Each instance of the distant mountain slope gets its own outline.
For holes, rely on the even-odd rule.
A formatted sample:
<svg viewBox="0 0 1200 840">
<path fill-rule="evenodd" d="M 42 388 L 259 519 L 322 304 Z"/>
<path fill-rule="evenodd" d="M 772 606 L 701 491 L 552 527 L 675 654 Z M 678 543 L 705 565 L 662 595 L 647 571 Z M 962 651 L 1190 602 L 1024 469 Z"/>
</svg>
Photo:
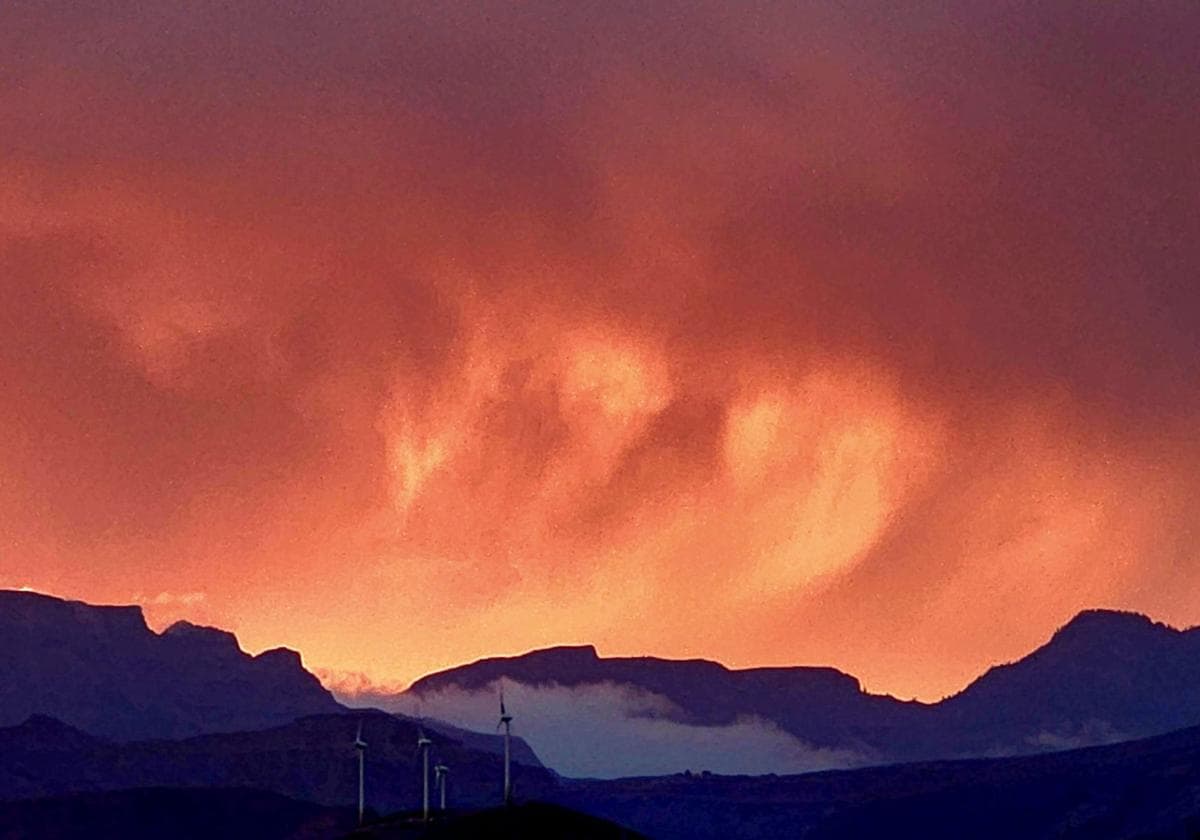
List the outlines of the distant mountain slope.
<svg viewBox="0 0 1200 840">
<path fill-rule="evenodd" d="M 504 736 L 496 733 L 482 732 L 455 726 L 439 720 L 425 720 L 425 727 L 431 732 L 438 732 L 453 740 L 460 742 L 464 747 L 500 756 L 504 755 Z M 535 767 L 543 767 L 543 763 L 529 745 L 520 737 L 513 735 L 510 739 L 509 748 L 512 761 Z M 481 720 L 478 724 L 481 728 L 485 725 Z"/>
<path fill-rule="evenodd" d="M 493 658 L 430 675 L 414 683 L 407 693 L 438 716 L 439 702 L 463 704 L 459 695 L 492 691 L 500 680 L 520 686 L 569 688 L 579 710 L 578 727 L 599 726 L 598 709 L 602 685 L 660 698 L 662 703 L 641 702 L 649 710 L 637 713 L 695 726 L 727 727 L 747 718 L 762 719 L 817 750 L 849 751 L 846 765 L 957 756 L 1031 753 L 1146 736 L 1200 723 L 1200 630 L 1179 631 L 1132 613 L 1097 610 L 1084 612 L 1060 629 L 1045 645 L 1018 662 L 993 668 L 957 695 L 935 704 L 907 702 L 863 692 L 856 679 L 829 668 L 760 668 L 735 670 L 704 660 L 675 661 L 653 658 L 601 658 L 591 646 L 548 649 L 515 657 Z M 526 708 L 522 732 L 541 755 L 552 756 L 529 721 L 544 710 Z M 811 767 L 829 766 L 827 753 L 817 754 Z M 698 751 L 694 768 L 703 769 L 705 756 Z"/>
<path fill-rule="evenodd" d="M 357 759 L 352 744 L 360 722 L 368 747 L 366 757 L 366 798 L 369 806 L 382 813 L 418 807 L 421 797 L 421 778 L 415 751 L 418 723 L 379 712 L 346 713 L 302 718 L 283 726 L 238 733 L 211 734 L 182 740 L 161 740 L 118 743 L 99 739 L 50 718 L 37 716 L 18 726 L 0 729 L 0 801 L 144 787 L 208 787 L 256 789 L 333 807 L 357 802 Z M 426 730 L 433 743 L 431 759 L 450 766 L 448 801 L 457 807 L 477 807 L 498 803 L 502 790 L 502 758 L 490 752 L 472 749 L 435 731 Z M 523 799 L 542 796 L 556 787 L 554 775 L 540 766 L 514 764 L 514 788 Z"/>
<path fill-rule="evenodd" d="M 1048 643 L 1015 663 L 992 668 L 959 694 L 939 704 L 938 718 L 968 748 L 980 752 L 1022 743 L 1031 747 L 1060 748 L 1107 742 L 1173 730 L 1200 723 L 1200 629 L 1179 631 L 1135 613 L 1094 610 L 1083 612 L 1055 633 Z"/>
<path fill-rule="evenodd" d="M 779 777 L 682 776 L 566 783 L 559 802 L 612 819 L 661 840 L 767 840 L 800 837 L 823 840 L 875 837 L 994 840 L 1086 839 L 1189 838 L 1200 836 L 1200 727 L 1151 738 L 1106 746 L 1014 758 L 943 761 Z"/>
<path fill-rule="evenodd" d="M 296 652 L 278 648 L 253 657 L 241 651 L 233 634 L 180 622 L 159 635 L 149 630 L 139 607 L 94 606 L 27 592 L 0 591 L 0 725 L 18 724 L 33 714 L 50 715 L 91 733 L 119 740 L 159 737 L 180 737 L 207 732 L 234 731 L 277 725 L 301 716 L 339 711 L 341 706 L 302 665 Z"/>
</svg>

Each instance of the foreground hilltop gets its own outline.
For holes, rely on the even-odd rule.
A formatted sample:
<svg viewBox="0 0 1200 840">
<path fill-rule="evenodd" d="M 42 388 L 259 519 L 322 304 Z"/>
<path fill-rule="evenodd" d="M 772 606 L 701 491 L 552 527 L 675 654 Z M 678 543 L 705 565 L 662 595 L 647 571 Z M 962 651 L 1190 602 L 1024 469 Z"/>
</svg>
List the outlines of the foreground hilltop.
<svg viewBox="0 0 1200 840">
<path fill-rule="evenodd" d="M 0 835 L 7 840 L 108 840 L 117 836 L 123 840 L 213 840 L 322 840 L 342 836 L 356 824 L 353 808 L 330 808 L 262 791 L 238 788 L 140 788 L 108 792 L 75 794 L 42 799 L 0 803 Z"/>
<path fill-rule="evenodd" d="M 224 788 L 140 788 L 115 792 L 82 794 L 11 803 L 0 802 L 0 824 L 4 840 L 106 840 L 115 836 L 127 840 L 213 840 L 330 840 L 341 837 L 353 840 L 454 840 L 480 837 L 561 838 L 576 840 L 642 840 L 645 836 L 609 821 L 554 804 L 537 802 L 457 814 L 424 825 L 410 813 L 383 818 L 359 830 L 353 808 L 331 808 L 254 789 Z"/>
<path fill-rule="evenodd" d="M 539 838 L 569 838 L 573 840 L 645 840 L 645 836 L 611 821 L 556 804 L 541 802 L 529 802 L 507 807 L 497 807 L 455 815 L 423 824 L 409 817 L 382 820 L 351 833 L 346 840 L 474 840 L 478 838 L 522 838 L 528 840 Z"/>
<path fill-rule="evenodd" d="M 278 725 L 306 715 L 336 712 L 343 708 L 302 664 L 298 653 L 281 647 L 252 657 L 241 650 L 233 634 L 180 621 L 159 635 L 150 629 L 139 606 L 95 606 L 29 592 L 0 590 L 0 709 L 0 727 L 18 724 L 35 714 L 46 714 L 99 736 L 120 740 L 162 737 L 181 737 L 208 732 L 227 732 Z"/>
</svg>

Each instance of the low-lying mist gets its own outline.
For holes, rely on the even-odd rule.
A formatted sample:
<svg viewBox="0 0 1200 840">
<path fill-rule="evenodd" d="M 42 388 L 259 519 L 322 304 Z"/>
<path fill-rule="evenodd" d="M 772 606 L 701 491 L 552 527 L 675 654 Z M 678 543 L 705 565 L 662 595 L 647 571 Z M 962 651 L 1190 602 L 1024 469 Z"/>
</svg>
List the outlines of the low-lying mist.
<svg viewBox="0 0 1200 840">
<path fill-rule="evenodd" d="M 850 767 L 870 762 L 868 757 L 850 750 L 817 749 L 760 718 L 744 717 L 727 726 L 698 726 L 677 721 L 684 714 L 665 697 L 628 686 L 609 682 L 569 688 L 557 685 L 535 686 L 505 681 L 505 697 L 509 712 L 514 715 L 513 734 L 524 739 L 546 765 L 565 776 L 605 778 L 709 771 L 724 774 L 781 774 Z M 422 695 L 361 693 L 338 698 L 349 705 L 375 707 L 402 714 L 427 717 L 476 731 L 493 731 L 498 720 L 498 685 L 480 691 L 446 690 Z"/>
</svg>

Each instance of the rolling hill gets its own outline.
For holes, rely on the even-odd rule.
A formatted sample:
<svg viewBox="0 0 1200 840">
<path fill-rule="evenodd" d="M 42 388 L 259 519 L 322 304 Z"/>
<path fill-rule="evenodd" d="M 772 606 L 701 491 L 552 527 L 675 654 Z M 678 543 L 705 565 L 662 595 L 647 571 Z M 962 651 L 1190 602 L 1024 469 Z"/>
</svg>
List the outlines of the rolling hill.
<svg viewBox="0 0 1200 840">
<path fill-rule="evenodd" d="M 242 788 L 263 791 L 328 806 L 343 806 L 357 801 L 357 757 L 351 745 L 360 722 L 368 745 L 366 768 L 367 805 L 382 813 L 416 807 L 421 797 L 420 773 L 414 749 L 419 723 L 379 712 L 345 713 L 302 718 L 282 726 L 239 733 L 212 734 L 177 740 L 115 742 L 97 738 L 46 716 L 35 716 L 19 726 L 0 729 L 0 800 L 30 799 L 134 788 Z M 502 791 L 502 758 L 493 752 L 474 749 L 437 732 L 427 731 L 433 743 L 431 757 L 450 766 L 449 801 L 457 807 L 480 807 L 498 802 Z M 558 786 L 555 776 L 543 767 L 516 762 L 513 769 L 514 787 L 525 797 L 543 797 Z"/>
</svg>

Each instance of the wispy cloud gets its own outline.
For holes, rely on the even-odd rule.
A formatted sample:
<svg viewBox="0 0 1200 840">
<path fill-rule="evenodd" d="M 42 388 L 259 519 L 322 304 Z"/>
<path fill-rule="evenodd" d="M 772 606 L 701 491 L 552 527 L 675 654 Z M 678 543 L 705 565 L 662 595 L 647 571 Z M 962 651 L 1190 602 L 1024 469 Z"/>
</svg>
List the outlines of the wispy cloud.
<svg viewBox="0 0 1200 840">
<path fill-rule="evenodd" d="M 140 593 L 133 595 L 130 599 L 132 603 L 148 606 L 162 607 L 167 606 L 177 606 L 188 607 L 203 604 L 207 599 L 207 593 L 198 591 L 178 593 L 164 591 L 152 596 L 147 596 Z"/>
<path fill-rule="evenodd" d="M 337 695 L 363 701 L 372 697 L 389 698 L 407 689 L 407 684 L 393 681 L 378 681 L 361 672 L 318 667 L 309 669 L 314 673 L 325 687 Z"/>
<path fill-rule="evenodd" d="M 1080 607 L 1133 607 L 1182 624 L 1200 618 L 1200 437 L 1200 235 L 1200 172 L 1196 3 L 1155 3 L 876 3 L 639 3 L 461 3 L 303 3 L 136 3 L 0 2 L 0 564 L 5 575 L 107 603 L 140 588 L 149 614 L 221 621 L 254 648 L 288 643 L 317 664 L 401 680 L 477 656 L 588 641 L 614 653 L 711 657 L 730 664 L 832 663 L 878 690 L 936 698 L 1031 647 Z"/>
</svg>

